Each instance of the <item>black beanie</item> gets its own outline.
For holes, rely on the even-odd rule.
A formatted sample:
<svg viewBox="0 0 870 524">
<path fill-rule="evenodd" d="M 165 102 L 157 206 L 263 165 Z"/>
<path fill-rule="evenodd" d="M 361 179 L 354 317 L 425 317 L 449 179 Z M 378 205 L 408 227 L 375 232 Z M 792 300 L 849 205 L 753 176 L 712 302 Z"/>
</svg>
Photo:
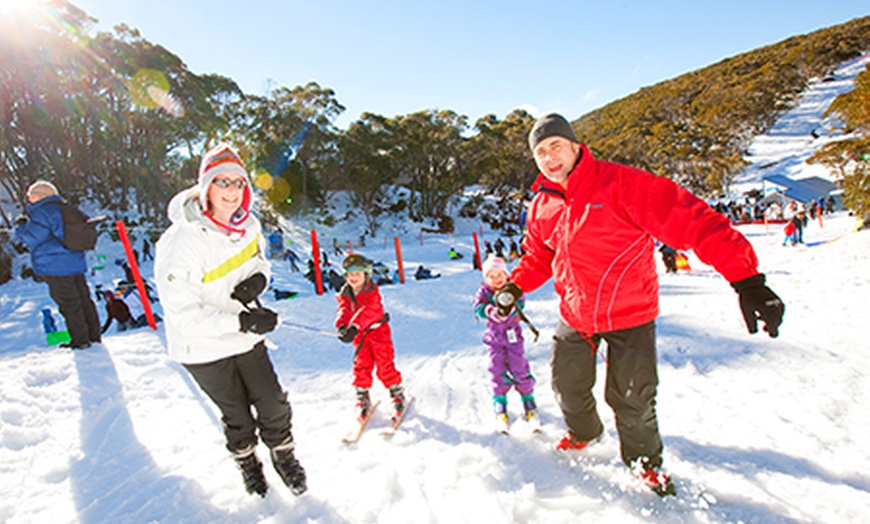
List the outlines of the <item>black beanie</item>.
<svg viewBox="0 0 870 524">
<path fill-rule="evenodd" d="M 575 143 L 580 143 L 571 124 L 562 116 L 555 113 L 551 113 L 538 119 L 531 130 L 529 136 L 529 145 L 532 152 L 540 142 L 547 138 L 554 136 L 559 136 L 569 140 Z"/>
</svg>

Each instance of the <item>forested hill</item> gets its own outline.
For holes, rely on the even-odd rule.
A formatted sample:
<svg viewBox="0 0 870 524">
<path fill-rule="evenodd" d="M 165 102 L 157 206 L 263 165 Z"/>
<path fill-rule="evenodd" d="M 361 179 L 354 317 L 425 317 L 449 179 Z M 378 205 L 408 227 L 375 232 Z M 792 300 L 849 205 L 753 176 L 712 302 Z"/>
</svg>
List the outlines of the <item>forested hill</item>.
<svg viewBox="0 0 870 524">
<path fill-rule="evenodd" d="M 233 79 L 216 74 L 196 75 L 188 69 L 183 59 L 125 24 L 93 35 L 94 19 L 67 0 L 45 0 L 37 16 L 26 19 L 0 18 L 0 226 L 8 228 L 23 208 L 25 187 L 39 177 L 53 181 L 68 199 L 114 220 L 135 218 L 161 227 L 168 198 L 195 179 L 199 155 L 220 139 L 238 147 L 255 176 L 263 222 L 274 223 L 279 216 L 304 212 L 325 223 L 352 218 L 362 219 L 374 235 L 384 214 L 448 228 L 455 215 L 481 217 L 495 227 L 518 219 L 527 190 L 537 172 L 525 139 L 534 117 L 518 108 L 501 119 L 491 114 L 474 121 L 451 110 L 422 109 L 412 114 L 391 116 L 364 113 L 344 131 L 333 124 L 344 111 L 337 92 L 314 81 L 293 87 L 278 86 L 267 95 L 244 94 Z M 678 180 L 701 196 L 716 195 L 725 179 L 743 169 L 743 149 L 751 137 L 767 128 L 807 85 L 807 81 L 870 49 L 870 16 L 747 53 L 642 90 L 580 118 L 575 124 L 581 136 L 600 158 L 626 162 Z M 490 208 L 481 194 L 460 208 L 449 205 L 471 185 L 497 196 Z M 342 215 L 330 205 L 337 190 L 351 192 L 355 216 Z"/>
<path fill-rule="evenodd" d="M 580 117 L 574 124 L 579 136 L 602 158 L 642 167 L 661 175 L 673 178 L 699 194 L 712 196 L 722 189 L 723 183 L 743 170 L 745 149 L 753 137 L 767 130 L 801 93 L 811 78 L 825 77 L 840 63 L 870 51 L 870 15 L 751 51 L 640 90 L 633 94 Z"/>
</svg>

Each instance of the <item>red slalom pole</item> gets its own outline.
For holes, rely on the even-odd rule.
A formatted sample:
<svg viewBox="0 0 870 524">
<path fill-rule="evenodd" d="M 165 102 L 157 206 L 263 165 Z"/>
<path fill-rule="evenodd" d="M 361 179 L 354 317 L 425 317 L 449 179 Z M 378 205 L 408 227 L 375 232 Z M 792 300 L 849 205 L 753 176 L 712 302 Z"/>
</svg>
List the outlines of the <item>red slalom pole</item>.
<svg viewBox="0 0 870 524">
<path fill-rule="evenodd" d="M 403 263 L 400 240 L 398 236 L 394 238 L 394 242 L 396 251 L 397 263 L 400 280 L 400 283 L 404 284 L 405 282 Z"/>
<path fill-rule="evenodd" d="M 143 280 L 136 260 L 133 251 L 124 222 L 119 220 L 115 223 L 121 241 L 125 251 L 126 257 L 132 272 L 139 296 L 145 312 L 147 321 L 150 327 L 155 330 L 157 329 L 156 322 L 151 307 L 150 300 L 146 292 Z"/>
<path fill-rule="evenodd" d="M 477 233 L 473 232 L 473 240 L 475 249 L 474 255 L 476 263 L 476 267 L 482 271 L 482 267 L 480 257 L 480 253 L 479 244 L 478 240 Z"/>
<path fill-rule="evenodd" d="M 317 239 L 317 235 L 315 230 L 311 230 L 312 250 L 315 278 L 316 291 L 317 295 L 322 295 L 324 291 L 323 288 L 323 279 L 320 264 L 319 247 Z"/>
</svg>

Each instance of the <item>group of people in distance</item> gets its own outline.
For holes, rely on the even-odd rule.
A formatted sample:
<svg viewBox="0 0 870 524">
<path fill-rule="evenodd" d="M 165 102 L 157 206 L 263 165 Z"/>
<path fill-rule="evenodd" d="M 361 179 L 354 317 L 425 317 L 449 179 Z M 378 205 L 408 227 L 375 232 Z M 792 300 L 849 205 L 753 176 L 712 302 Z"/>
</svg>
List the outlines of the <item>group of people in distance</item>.
<svg viewBox="0 0 870 524">
<path fill-rule="evenodd" d="M 673 481 L 663 469 L 663 446 L 656 415 L 657 376 L 655 319 L 658 313 L 658 288 L 654 249 L 656 239 L 679 250 L 693 249 L 699 259 L 715 268 L 734 288 L 749 333 L 757 333 L 759 319 L 768 335 L 776 338 L 785 308 L 778 296 L 768 288 L 751 244 L 720 214 L 673 181 L 633 167 L 595 159 L 563 116 L 551 113 L 538 119 L 529 133 L 529 146 L 540 173 L 534 185 L 536 194 L 527 209 L 527 229 L 519 260 L 511 271 L 502 258 L 490 257 L 483 263 L 483 280 L 474 300 L 474 313 L 485 320 L 495 418 L 506 418 L 507 392 L 514 387 L 520 394 L 526 419 L 537 417 L 533 377 L 524 352 L 520 316 L 526 295 L 553 278 L 559 298 L 558 323 L 551 342 L 551 383 L 567 430 L 555 445 L 559 450 L 581 450 L 601 439 L 604 430 L 592 391 L 596 380 L 596 360 L 606 342 L 605 400 L 614 412 L 622 460 L 644 484 L 661 496 L 675 492 Z M 233 148 L 222 143 L 202 156 L 197 183 L 174 197 L 167 207 L 172 223 L 156 244 L 155 277 L 164 315 L 169 355 L 182 364 L 222 413 L 226 445 L 241 470 L 247 492 L 264 495 L 268 488 L 256 450 L 259 439 L 269 448 L 272 464 L 285 484 L 297 495 L 307 490 L 306 474 L 295 453 L 290 404 L 270 361 L 263 338 L 276 327 L 278 315 L 258 301 L 270 273 L 259 221 L 250 212 L 253 193 L 245 164 Z M 407 408 L 402 375 L 396 368 L 390 323 L 367 258 L 357 253 L 343 258 L 342 269 L 346 282 L 337 295 L 336 325 L 341 341 L 354 345 L 353 381 L 359 417 L 371 407 L 372 372 L 390 392 L 395 415 Z M 99 341 L 99 326 L 78 336 L 76 343 Z M 62 286 L 73 290 L 80 283 L 71 281 Z M 49 280 L 53 298 L 59 285 Z M 22 231 L 25 242 L 33 238 Z"/>
</svg>

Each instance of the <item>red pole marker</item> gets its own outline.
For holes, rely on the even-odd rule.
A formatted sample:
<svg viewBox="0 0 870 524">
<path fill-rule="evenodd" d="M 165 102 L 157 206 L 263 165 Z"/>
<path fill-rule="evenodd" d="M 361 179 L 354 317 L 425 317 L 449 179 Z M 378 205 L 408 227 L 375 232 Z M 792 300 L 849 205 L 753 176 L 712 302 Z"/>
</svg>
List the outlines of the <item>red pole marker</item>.
<svg viewBox="0 0 870 524">
<path fill-rule="evenodd" d="M 139 296 L 145 312 L 147 321 L 150 327 L 155 330 L 157 329 L 156 322 L 151 307 L 150 300 L 146 292 L 143 280 L 140 273 L 126 229 L 124 222 L 119 220 L 115 223 L 121 241 L 125 251 L 126 257 L 132 272 Z"/>
<path fill-rule="evenodd" d="M 320 251 L 315 230 L 311 230 L 313 258 L 315 276 L 316 292 L 318 295 L 322 295 L 324 291 L 323 288 L 323 279 L 321 269 L 319 251 Z"/>
<path fill-rule="evenodd" d="M 400 240 L 398 236 L 394 237 L 394 241 L 396 252 L 398 270 L 400 279 L 400 283 L 404 284 L 405 282 L 403 263 Z"/>
<path fill-rule="evenodd" d="M 473 238 L 475 249 L 474 258 L 475 256 L 476 266 L 477 268 L 482 270 L 482 266 L 481 264 L 479 244 L 478 240 L 477 233 L 473 232 Z"/>
</svg>

